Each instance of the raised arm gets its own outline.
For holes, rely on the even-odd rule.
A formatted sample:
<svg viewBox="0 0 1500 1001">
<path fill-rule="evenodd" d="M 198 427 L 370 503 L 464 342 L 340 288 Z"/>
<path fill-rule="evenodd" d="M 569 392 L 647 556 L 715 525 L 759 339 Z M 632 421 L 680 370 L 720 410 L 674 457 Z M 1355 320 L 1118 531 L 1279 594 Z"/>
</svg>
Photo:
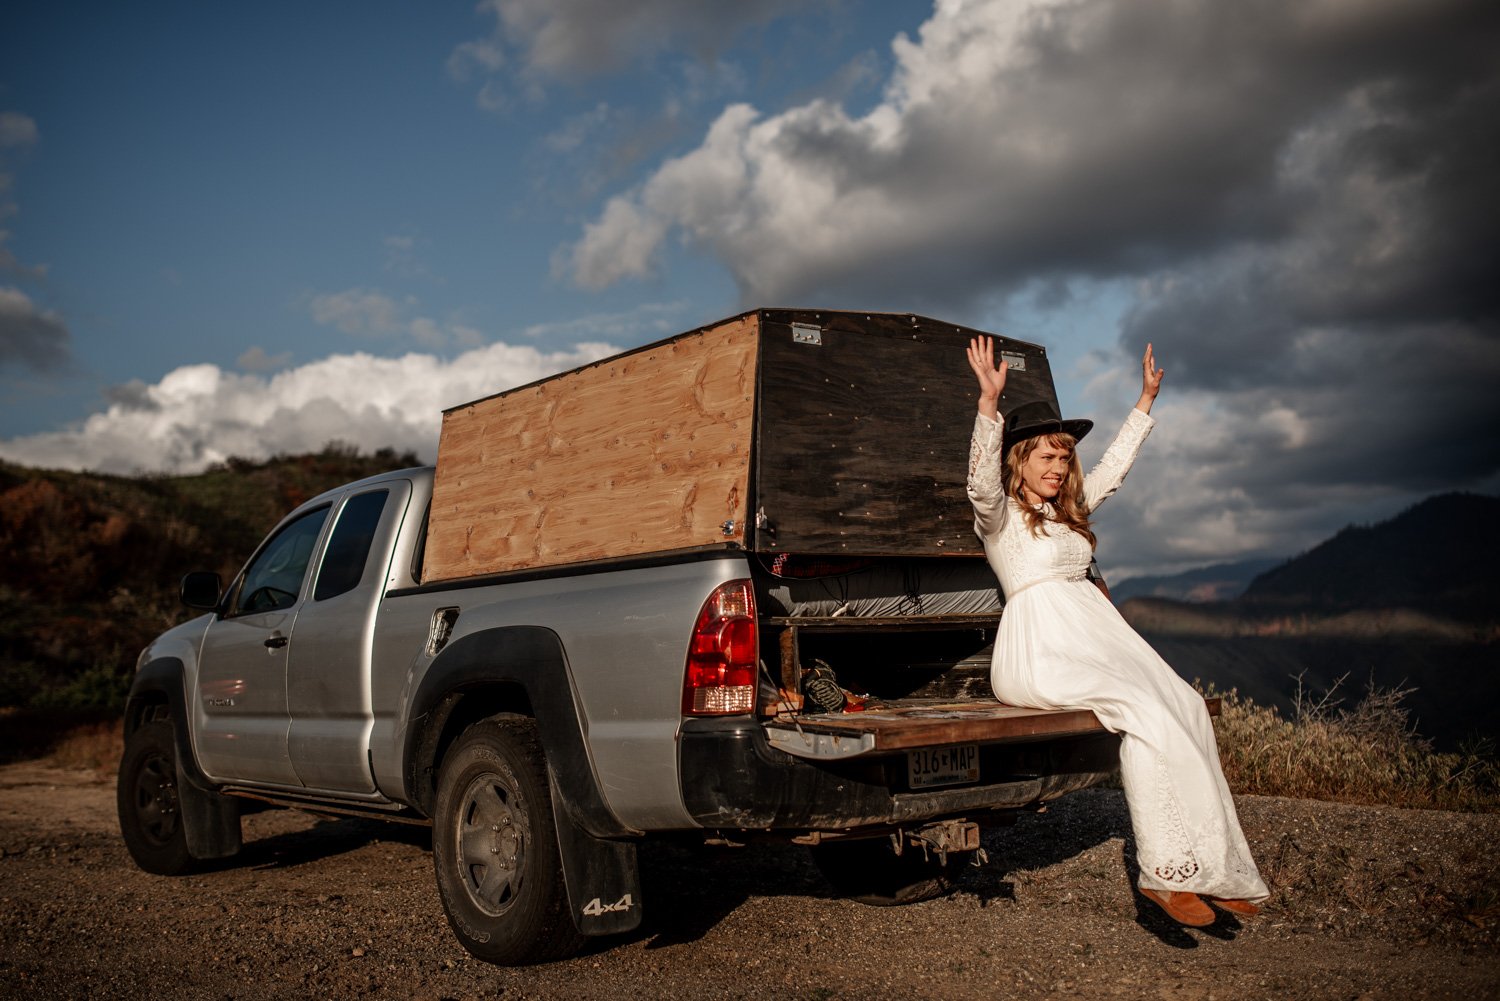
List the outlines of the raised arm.
<svg viewBox="0 0 1500 1001">
<path fill-rule="evenodd" d="M 1005 385 L 1008 366 L 1003 358 L 998 368 L 994 365 L 993 340 L 988 337 L 973 337 L 967 349 L 968 361 L 979 383 L 978 411 L 971 439 L 967 491 L 975 512 L 975 531 L 982 538 L 992 536 L 1003 526 L 1006 508 L 1002 474 L 1003 445 L 1002 426 L 999 420 L 998 401 Z"/>
<path fill-rule="evenodd" d="M 978 412 L 992 420 L 998 420 L 998 401 L 1006 383 L 1009 364 L 1002 359 L 997 369 L 994 363 L 993 339 L 986 336 L 972 337 L 967 350 L 967 359 L 979 383 Z"/>
<path fill-rule="evenodd" d="M 1152 345 L 1148 343 L 1142 359 L 1142 391 L 1137 403 L 1114 440 L 1096 465 L 1085 477 L 1084 498 L 1087 509 L 1091 512 L 1116 491 L 1123 482 L 1154 422 L 1149 413 L 1160 388 L 1165 370 L 1156 368 Z"/>
<path fill-rule="evenodd" d="M 1164 369 L 1159 369 L 1155 367 L 1154 353 L 1152 344 L 1148 342 L 1142 360 L 1142 392 L 1134 408 L 1148 415 L 1159 391 L 1164 374 Z"/>
</svg>

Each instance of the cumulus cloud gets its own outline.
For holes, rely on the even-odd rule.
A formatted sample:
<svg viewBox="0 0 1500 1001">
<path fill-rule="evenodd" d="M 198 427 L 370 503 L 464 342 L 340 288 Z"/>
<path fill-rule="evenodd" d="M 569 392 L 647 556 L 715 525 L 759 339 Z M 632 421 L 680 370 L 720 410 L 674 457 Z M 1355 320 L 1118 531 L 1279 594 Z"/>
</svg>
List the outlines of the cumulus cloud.
<svg viewBox="0 0 1500 1001">
<path fill-rule="evenodd" d="M 1318 532 L 1359 505 L 1493 482 L 1500 458 L 1484 429 L 1500 424 L 1492 397 L 1500 337 L 1491 251 L 1500 228 L 1500 72 L 1500 7 L 1477 0 L 1295 0 L 1246 6 L 1206 0 L 939 0 L 917 37 L 894 39 L 895 67 L 878 105 L 860 116 L 827 99 L 768 113 L 745 104 L 726 106 L 695 149 L 661 164 L 635 188 L 613 195 L 555 262 L 586 289 L 652 276 L 674 240 L 722 261 L 746 302 L 849 302 L 963 317 L 1019 294 L 1081 282 L 1132 283 L 1136 301 L 1122 321 L 1115 369 L 1128 375 L 1148 339 L 1170 367 L 1165 412 L 1183 427 L 1158 431 L 1146 459 L 1149 504 L 1114 501 L 1117 517 L 1173 530 L 1165 545 L 1205 558 L 1288 541 L 1279 527 Z M 1135 391 L 1117 386 L 1099 400 L 1127 406 Z M 1414 449 L 1442 465 L 1441 477 L 1411 461 Z M 1152 467 L 1153 448 L 1173 463 Z"/>
<path fill-rule="evenodd" d="M 67 327 L 57 313 L 40 308 L 20 289 L 0 287 L 0 368 L 16 367 L 38 372 L 56 371 L 64 366 L 70 358 L 70 339 Z"/>
<path fill-rule="evenodd" d="M 388 446 L 416 452 L 430 462 L 435 455 L 442 410 L 610 355 L 619 349 L 603 343 L 585 343 L 566 351 L 544 352 L 532 347 L 493 343 L 446 360 L 418 352 L 391 359 L 359 353 L 337 355 L 270 375 L 230 372 L 208 363 L 177 368 L 152 385 L 136 381 L 110 391 L 107 408 L 75 428 L 0 441 L 0 457 L 26 465 L 120 473 L 140 471 L 192 472 L 232 456 L 255 458 L 314 450 L 335 439 L 370 449 Z"/>
</svg>

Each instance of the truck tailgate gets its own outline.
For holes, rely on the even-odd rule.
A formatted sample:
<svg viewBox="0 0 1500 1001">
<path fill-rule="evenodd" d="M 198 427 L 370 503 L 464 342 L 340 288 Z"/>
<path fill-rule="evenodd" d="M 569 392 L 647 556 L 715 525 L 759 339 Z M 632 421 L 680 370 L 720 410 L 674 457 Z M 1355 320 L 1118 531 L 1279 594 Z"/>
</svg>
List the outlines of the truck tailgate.
<svg viewBox="0 0 1500 1001">
<path fill-rule="evenodd" d="M 1091 710 L 1046 710 L 1009 706 L 996 701 L 968 701 L 950 703 L 885 706 L 861 712 L 780 717 L 766 723 L 766 733 L 773 747 L 799 757 L 823 760 L 958 744 L 980 744 L 1028 741 L 1077 736 L 1105 730 Z M 1211 716 L 1220 713 L 1219 698 L 1205 700 Z"/>
</svg>

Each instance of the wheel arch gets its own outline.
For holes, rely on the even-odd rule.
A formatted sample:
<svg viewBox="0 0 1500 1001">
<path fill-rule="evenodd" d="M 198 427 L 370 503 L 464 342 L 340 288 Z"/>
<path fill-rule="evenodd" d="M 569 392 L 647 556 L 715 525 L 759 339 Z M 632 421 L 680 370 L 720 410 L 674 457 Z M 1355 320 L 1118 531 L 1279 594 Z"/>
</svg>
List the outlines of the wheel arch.
<svg viewBox="0 0 1500 1001">
<path fill-rule="evenodd" d="M 127 739 L 144 724 L 155 719 L 166 718 L 173 724 L 179 774 L 187 774 L 197 784 L 206 788 L 211 786 L 197 765 L 192 749 L 187 717 L 184 680 L 185 666 L 178 657 L 160 657 L 149 662 L 138 670 L 127 695 L 123 723 L 124 735 Z"/>
<path fill-rule="evenodd" d="M 437 773 L 444 753 L 468 725 L 496 714 L 510 712 L 535 718 L 554 793 L 570 818 L 594 838 L 626 837 L 641 833 L 626 828 L 610 810 L 601 793 L 589 755 L 562 640 L 552 630 L 537 626 L 503 626 L 476 631 L 451 642 L 432 662 L 412 697 L 403 749 L 403 769 L 408 793 L 416 807 L 430 816 L 436 796 Z"/>
<path fill-rule="evenodd" d="M 197 859 L 226 858 L 238 853 L 242 844 L 238 801 L 218 794 L 217 788 L 202 771 L 193 752 L 187 709 L 184 663 L 177 657 L 161 657 L 144 664 L 134 678 L 126 700 L 123 727 L 126 740 L 148 721 L 165 719 L 172 723 L 179 802 L 189 851 Z"/>
<path fill-rule="evenodd" d="M 415 806 L 430 817 L 436 800 L 438 772 L 443 759 L 457 739 L 470 725 L 499 714 L 511 713 L 535 719 L 535 712 L 524 688 L 514 682 L 496 679 L 460 681 L 454 678 L 455 686 L 413 713 L 414 724 L 407 737 L 405 757 L 406 784 Z"/>
</svg>

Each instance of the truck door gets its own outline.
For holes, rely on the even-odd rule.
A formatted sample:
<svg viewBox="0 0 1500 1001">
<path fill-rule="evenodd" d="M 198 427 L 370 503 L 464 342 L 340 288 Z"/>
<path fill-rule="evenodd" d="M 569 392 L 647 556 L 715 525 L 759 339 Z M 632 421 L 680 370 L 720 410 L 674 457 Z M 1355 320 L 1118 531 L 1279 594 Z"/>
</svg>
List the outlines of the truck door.
<svg viewBox="0 0 1500 1001">
<path fill-rule="evenodd" d="M 292 630 L 304 601 L 309 567 L 331 508 L 326 506 L 308 512 L 281 526 L 261 547 L 231 589 L 228 604 L 205 633 L 199 660 L 199 698 L 194 708 L 199 759 L 206 773 L 213 777 L 296 786 L 301 785 L 287 753 L 288 722 L 286 675 Z"/>
<path fill-rule="evenodd" d="M 337 506 L 327 545 L 313 579 L 311 594 L 296 623 L 295 649 L 288 663 L 287 694 L 291 720 L 288 749 L 300 782 L 310 789 L 350 793 L 375 792 L 368 751 L 373 723 L 370 670 L 375 619 L 391 570 L 392 550 L 411 496 L 411 482 L 399 479 L 346 495 Z"/>
</svg>

